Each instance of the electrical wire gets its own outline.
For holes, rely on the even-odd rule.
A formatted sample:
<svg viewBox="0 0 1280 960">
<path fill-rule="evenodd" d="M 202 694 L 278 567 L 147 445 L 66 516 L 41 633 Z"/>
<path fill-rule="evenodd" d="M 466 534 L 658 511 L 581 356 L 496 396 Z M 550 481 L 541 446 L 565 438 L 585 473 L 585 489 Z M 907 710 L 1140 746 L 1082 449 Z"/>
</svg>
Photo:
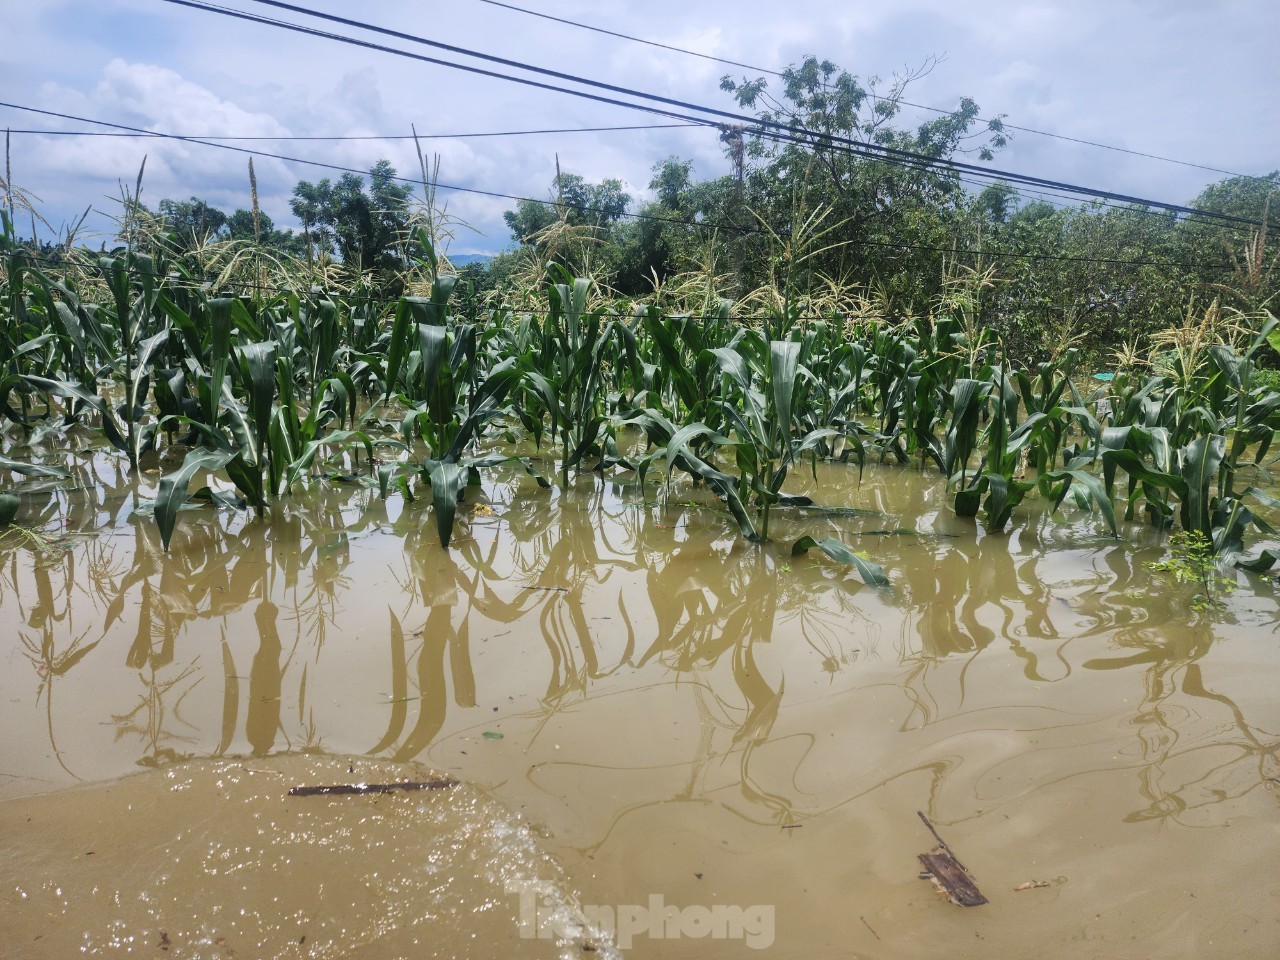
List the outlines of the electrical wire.
<svg viewBox="0 0 1280 960">
<path fill-rule="evenodd" d="M 481 2 L 543 19 L 618 38 L 731 66 L 735 66 L 754 71 L 782 77 L 783 73 L 776 71 L 710 55 L 598 27 L 536 11 L 495 0 L 479 0 Z"/>
<path fill-rule="evenodd" d="M 1177 213 L 1261 227 L 1259 221 L 1077 185 L 935 157 L 913 151 L 858 141 L 853 139 L 725 111 L 549 69 L 314 10 L 278 0 L 250 0 L 263 4 L 441 49 L 543 75 L 734 121 L 746 128 L 761 128 L 804 145 L 822 145 L 861 157 L 879 159 L 921 169 L 938 169 L 967 172 L 988 179 L 1042 186 L 1075 194 L 1162 208 Z M 167 2 L 282 28 L 532 86 L 675 118 L 712 125 L 705 119 L 593 94 L 429 57 L 349 37 L 192 0 L 164 0 Z"/>
<path fill-rule="evenodd" d="M 144 137 L 201 145 L 248 155 L 311 166 L 340 173 L 348 173 L 363 176 L 369 172 L 357 168 L 273 152 L 242 147 L 228 143 L 156 131 L 17 104 L 0 101 L 0 107 L 35 113 L 56 118 L 108 127 Z M 547 203 L 530 197 L 471 187 L 435 182 L 431 185 L 436 189 L 520 202 Z M 706 224 L 679 218 L 670 218 L 638 214 L 623 214 L 623 216 L 688 226 L 703 226 Z M 557 205 L 589 213 L 613 213 L 603 208 L 557 200 Z M 407 184 L 422 185 L 420 180 L 397 175 L 388 179 Z M 732 229 L 740 233 L 751 233 L 756 231 L 721 224 L 721 229 Z"/>
<path fill-rule="evenodd" d="M 785 72 L 743 63 L 618 32 L 494 0 L 478 0 L 484 3 L 577 28 L 690 56 L 781 78 L 786 76 Z M 1155 160 L 1238 178 L 1270 183 L 1280 182 L 1275 177 L 1263 177 L 1239 173 L 1211 166 L 1032 128 L 1009 123 L 1001 118 L 997 120 L 977 117 L 976 122 L 987 124 L 998 122 L 1002 128 Z M 874 101 L 906 106 L 942 115 L 953 115 L 956 111 L 915 103 L 901 98 L 883 97 L 868 91 L 867 96 Z"/>
<path fill-rule="evenodd" d="M 340 135 L 317 136 L 297 135 L 263 136 L 171 134 L 170 136 L 188 139 L 198 137 L 203 140 L 221 142 L 289 142 L 300 141 L 350 142 L 407 141 L 418 139 L 458 139 L 480 137 L 516 136 L 540 134 L 585 133 L 663 129 L 706 129 L 705 125 L 696 123 L 663 124 L 534 130 L 520 130 L 457 134 L 419 134 L 416 139 L 413 134 L 344 136 Z M 143 138 L 154 135 L 149 132 L 64 130 L 24 128 L 5 128 L 5 134 L 74 137 Z M 1078 205 L 1079 198 L 1037 189 L 1024 188 L 1016 193 L 1020 199 L 1025 196 L 1042 199 L 1057 209 Z M 1097 204 L 1104 208 L 1126 210 L 1132 213 L 1166 219 L 1168 214 L 1158 210 L 1149 210 L 1098 199 Z M 987 182 L 957 175 L 958 182 L 980 187 L 990 186 Z"/>
<path fill-rule="evenodd" d="M 697 127 L 702 129 L 703 124 L 683 123 L 536 129 L 462 133 L 435 133 L 411 134 L 375 135 L 279 135 L 272 136 L 216 135 L 203 134 L 178 136 L 196 136 L 209 141 L 247 142 L 258 141 L 271 142 L 316 141 L 338 142 L 345 141 L 400 141 L 440 139 L 458 139 L 523 136 L 551 134 L 617 132 Z M 143 133 L 125 132 L 72 131 L 48 129 L 6 129 L 6 133 L 57 136 L 88 136 L 129 138 L 147 136 Z"/>
<path fill-rule="evenodd" d="M 1229 262 L 1217 265 L 1183 263 L 1178 261 L 1064 256 L 1060 255 L 1027 253 L 987 248 L 957 250 L 953 247 L 943 247 L 904 241 L 856 239 L 848 241 L 848 245 L 924 251 L 951 254 L 961 253 L 981 257 L 1112 265 L 1176 267 L 1189 270 L 1201 269 L 1207 266 L 1230 267 Z M 364 176 L 366 171 L 341 165 L 156 131 L 53 111 L 0 101 L 0 107 L 24 111 L 71 121 L 104 126 L 150 137 L 212 147 L 247 155 L 316 167 L 333 171 Z M 746 235 L 759 235 L 759 230 L 726 223 L 639 213 L 621 213 L 621 218 L 678 225 Z M 602 208 L 562 201 L 550 202 L 513 194 L 436 182 L 432 185 L 437 189 L 503 199 L 560 206 L 588 213 L 615 213 Z M 420 185 L 421 181 L 397 175 L 388 179 L 408 184 Z"/>
</svg>

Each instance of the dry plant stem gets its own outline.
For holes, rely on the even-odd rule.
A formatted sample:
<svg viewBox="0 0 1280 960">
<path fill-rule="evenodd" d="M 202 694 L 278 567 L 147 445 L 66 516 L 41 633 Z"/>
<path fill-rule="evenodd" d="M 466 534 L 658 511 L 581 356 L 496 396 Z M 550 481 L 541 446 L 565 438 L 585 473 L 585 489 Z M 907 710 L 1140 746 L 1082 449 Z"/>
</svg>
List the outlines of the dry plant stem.
<svg viewBox="0 0 1280 960">
<path fill-rule="evenodd" d="M 951 849 L 941 837 L 927 816 L 921 811 L 917 811 L 919 817 L 929 830 L 942 848 L 947 852 L 961 869 L 968 871 L 968 868 L 956 857 Z"/>
<path fill-rule="evenodd" d="M 409 781 L 387 784 L 367 784 L 367 783 L 293 787 L 288 792 L 288 796 L 321 796 L 377 794 L 451 788 L 458 785 L 457 781 L 450 779 L 423 781 Z"/>
</svg>

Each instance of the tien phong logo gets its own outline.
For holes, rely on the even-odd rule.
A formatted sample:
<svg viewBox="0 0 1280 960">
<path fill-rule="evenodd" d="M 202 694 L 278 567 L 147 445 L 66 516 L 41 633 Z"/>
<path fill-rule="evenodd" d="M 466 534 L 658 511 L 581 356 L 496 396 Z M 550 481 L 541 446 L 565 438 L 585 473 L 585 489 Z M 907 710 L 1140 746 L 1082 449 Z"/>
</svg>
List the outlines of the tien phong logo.
<svg viewBox="0 0 1280 960">
<path fill-rule="evenodd" d="M 507 893 L 519 895 L 519 937 L 526 939 L 550 939 L 575 936 L 583 926 L 613 937 L 618 948 L 628 950 L 637 936 L 654 940 L 687 938 L 696 939 L 741 940 L 750 949 L 765 949 L 773 944 L 775 933 L 775 909 L 773 905 L 748 906 L 716 904 L 679 906 L 665 903 L 662 894 L 649 894 L 648 904 L 584 905 L 580 914 L 539 898 L 533 890 L 508 888 Z"/>
</svg>

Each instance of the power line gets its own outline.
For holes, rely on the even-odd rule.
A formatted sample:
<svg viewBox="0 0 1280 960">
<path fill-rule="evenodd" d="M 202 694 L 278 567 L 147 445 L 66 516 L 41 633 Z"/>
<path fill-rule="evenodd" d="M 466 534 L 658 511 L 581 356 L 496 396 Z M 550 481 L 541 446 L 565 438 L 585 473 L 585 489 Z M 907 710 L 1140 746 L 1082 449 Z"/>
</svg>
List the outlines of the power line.
<svg viewBox="0 0 1280 960">
<path fill-rule="evenodd" d="M 980 257 L 1048 262 L 1083 263 L 1101 265 L 1175 267 L 1186 270 L 1202 269 L 1207 266 L 1230 268 L 1231 264 L 1191 264 L 1169 260 L 1080 257 L 1020 252 L 993 248 L 963 248 L 922 244 L 910 241 L 855 239 L 848 242 L 850 246 L 879 248 L 905 251 L 916 250 L 945 254 L 962 254 Z M 251 156 L 256 156 L 363 176 L 367 171 L 331 163 L 160 132 L 1 101 L 0 107 L 35 113 L 61 119 L 104 126 L 149 137 L 207 146 Z M 758 235 L 760 231 L 727 223 L 639 213 L 622 213 L 623 218 L 727 232 L 745 236 Z M 436 182 L 435 188 L 449 191 L 571 208 L 586 213 L 611 213 L 602 208 L 562 201 L 554 202 L 494 191 Z M 420 181 L 396 175 L 392 180 L 417 185 Z"/>
<path fill-rule="evenodd" d="M 416 139 L 413 134 L 391 135 L 292 135 L 269 136 L 166 134 L 166 137 L 224 142 L 287 142 L 302 141 L 347 142 L 407 141 Z M 454 139 L 572 133 L 589 133 L 662 129 L 707 129 L 702 123 L 661 124 L 534 130 L 522 130 L 448 134 L 435 133 L 418 135 L 418 139 Z M 72 137 L 141 138 L 156 136 L 154 132 L 65 130 L 24 128 L 5 128 L 5 134 Z M 1017 193 L 1039 198 L 1060 208 L 1077 204 L 1078 198 L 1041 190 L 1026 189 Z M 1143 209 L 1100 200 L 1097 204 L 1110 209 L 1119 209 L 1163 219 L 1168 215 L 1160 211 Z M 976 186 L 985 186 L 986 182 L 957 175 L 958 182 Z"/>
<path fill-rule="evenodd" d="M 591 133 L 677 129 L 707 129 L 703 123 L 683 122 L 684 123 L 561 128 L 459 133 L 425 133 L 417 136 L 409 134 L 353 135 L 248 135 L 172 134 L 171 136 L 222 142 L 375 142 L 381 141 L 396 142 L 418 139 L 462 139 L 574 133 Z M 98 131 L 25 128 L 5 128 L 6 134 L 66 137 L 143 138 L 153 134 L 128 131 Z M 1050 203 L 1056 200 L 1063 201 L 1058 207 L 1073 205 L 1078 202 L 1076 198 L 1045 191 L 1027 189 L 1018 193 L 1041 198 Z M 957 176 L 960 182 L 982 187 L 986 182 Z M 1101 206 L 1113 209 L 1133 209 L 1126 206 L 1098 200 Z M 1144 214 L 1163 218 L 1165 214 L 1158 211 L 1140 210 Z M 481 0 L 481 2 L 496 2 L 496 0 Z"/>
<path fill-rule="evenodd" d="M 1246 223 L 1250 226 L 1261 226 L 1258 222 L 1135 197 L 1096 190 L 1005 171 L 993 171 L 970 164 L 930 157 L 926 155 L 805 130 L 800 128 L 692 104 L 482 53 L 357 21 L 318 12 L 277 0 L 254 0 L 257 2 L 380 33 L 550 76 L 743 121 L 748 125 L 775 129 L 790 142 L 808 145 L 805 136 L 824 141 L 832 148 L 866 158 L 876 158 L 891 162 L 889 156 L 904 157 L 903 164 L 921 169 L 940 166 L 951 170 L 966 169 L 986 179 L 1003 179 L 1031 185 L 1043 185 L 1076 193 L 1124 202 L 1151 205 L 1189 215 L 1198 214 L 1214 219 Z M 642 105 L 628 103 L 458 64 L 453 64 L 301 26 L 270 18 L 262 18 L 206 3 L 193 3 L 188 0 L 167 0 L 174 3 L 324 37 L 487 75 L 601 101 L 675 117 L 670 111 L 655 111 Z M 692 122 L 707 122 L 700 118 L 684 116 Z"/>
<path fill-rule="evenodd" d="M 780 77 L 784 75 L 780 72 L 706 54 L 598 27 L 509 4 L 495 0 L 479 0 L 481 2 L 547 20 L 606 35 L 727 65 L 741 67 L 745 69 L 769 74 Z"/>
<path fill-rule="evenodd" d="M 0 102 L 0 107 L 39 114 L 60 119 L 103 126 L 126 132 L 137 136 L 176 141 L 212 147 L 247 155 L 301 164 L 342 173 L 348 173 L 364 176 L 368 171 L 342 165 L 250 148 L 201 138 L 166 133 L 7 102 Z M 435 182 L 433 186 L 439 189 L 507 200 L 540 203 L 548 202 L 524 196 L 470 187 Z M 707 226 L 696 221 L 639 214 L 622 214 L 627 217 L 690 226 Z M 587 213 L 611 213 L 600 207 L 557 201 L 558 205 L 572 208 Z M 420 180 L 402 176 L 388 178 L 406 184 L 422 185 Z M 720 229 L 730 229 L 740 233 L 755 232 L 743 228 L 720 224 Z"/>
<path fill-rule="evenodd" d="M 689 127 L 703 128 L 704 124 L 681 123 L 591 127 L 555 128 L 462 133 L 425 133 L 415 136 L 411 134 L 379 135 L 280 135 L 272 136 L 218 135 L 198 134 L 173 136 L 198 137 L 209 141 L 250 142 L 325 141 L 329 142 L 352 141 L 400 141 L 440 139 L 459 139 L 520 136 L 550 134 L 615 132 L 663 129 L 679 129 Z M 6 129 L 6 133 L 53 136 L 87 136 L 133 138 L 147 136 L 148 133 L 96 131 L 75 131 L 44 129 Z"/>
<path fill-rule="evenodd" d="M 310 9 L 277 0 L 251 0 L 258 3 L 287 10 L 526 71 L 700 113 L 728 120 L 752 129 L 767 129 L 798 144 L 809 145 L 810 141 L 857 156 L 924 169 L 940 168 L 953 172 L 965 171 L 981 177 L 1045 187 L 1080 195 L 1156 207 L 1185 215 L 1194 215 L 1256 227 L 1263 226 L 1259 221 L 1027 175 L 984 167 L 955 160 L 945 160 L 917 152 L 875 144 L 721 110 L 545 68 Z M 707 119 L 581 91 L 426 56 L 370 42 L 192 0 L 164 0 L 174 4 L 277 27 L 509 81 L 692 122 L 713 125 Z"/>
<path fill-rule="evenodd" d="M 565 18 L 558 17 L 495 0 L 479 0 L 484 3 L 581 29 L 691 56 L 781 78 L 785 76 L 785 72 L 726 59 L 602 28 Z M 1136 150 L 1031 128 L 1010 123 L 977 117 L 976 122 L 988 124 L 998 121 L 1002 128 L 1155 160 L 1234 177 L 1276 184 L 1276 179 L 1238 173 L 1215 167 Z M 955 111 L 911 102 L 901 98 L 883 97 L 869 91 L 866 95 L 875 101 L 902 105 L 943 115 L 953 115 Z"/>
</svg>

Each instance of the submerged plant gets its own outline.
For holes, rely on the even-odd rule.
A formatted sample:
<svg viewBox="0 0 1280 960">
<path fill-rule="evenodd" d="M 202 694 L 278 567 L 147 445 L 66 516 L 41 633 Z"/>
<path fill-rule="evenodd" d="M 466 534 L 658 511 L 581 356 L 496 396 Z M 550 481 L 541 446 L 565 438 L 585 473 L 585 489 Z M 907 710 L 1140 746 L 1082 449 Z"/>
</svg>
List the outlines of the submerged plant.
<svg viewBox="0 0 1280 960">
<path fill-rule="evenodd" d="M 1179 584 L 1190 583 L 1198 585 L 1202 591 L 1193 597 L 1192 608 L 1199 611 L 1221 604 L 1220 595 L 1236 590 L 1236 582 L 1222 575 L 1213 544 L 1204 534 L 1197 531 L 1180 530 L 1171 535 L 1168 546 L 1169 556 L 1159 561 L 1148 561 L 1145 566 Z"/>
</svg>

